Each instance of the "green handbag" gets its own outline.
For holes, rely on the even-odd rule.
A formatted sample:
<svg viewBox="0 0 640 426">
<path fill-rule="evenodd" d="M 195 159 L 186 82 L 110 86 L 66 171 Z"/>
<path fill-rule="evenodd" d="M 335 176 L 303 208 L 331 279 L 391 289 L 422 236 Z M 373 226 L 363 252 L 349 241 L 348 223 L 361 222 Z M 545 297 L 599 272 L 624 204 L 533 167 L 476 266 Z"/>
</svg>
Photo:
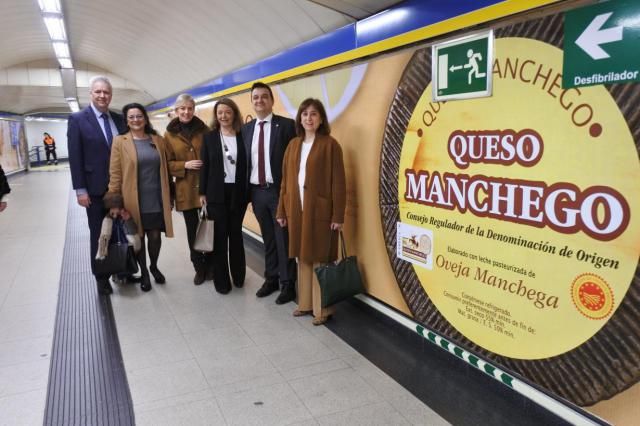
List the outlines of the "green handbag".
<svg viewBox="0 0 640 426">
<path fill-rule="evenodd" d="M 314 269 L 321 289 L 321 304 L 323 308 L 330 306 L 349 298 L 357 294 L 364 292 L 361 276 L 358 268 L 356 256 L 347 256 L 345 243 L 341 230 L 340 233 L 342 259 L 338 261 L 328 263 Z"/>
</svg>

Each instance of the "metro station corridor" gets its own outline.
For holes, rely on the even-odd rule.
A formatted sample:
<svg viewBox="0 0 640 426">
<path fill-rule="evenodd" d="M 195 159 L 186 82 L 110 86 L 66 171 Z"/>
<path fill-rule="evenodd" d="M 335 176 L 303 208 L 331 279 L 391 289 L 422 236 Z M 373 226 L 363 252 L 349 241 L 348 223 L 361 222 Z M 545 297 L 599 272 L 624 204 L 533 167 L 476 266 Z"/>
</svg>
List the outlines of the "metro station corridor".
<svg viewBox="0 0 640 426">
<path fill-rule="evenodd" d="M 276 425 L 635 426 L 640 423 L 640 66 L 640 0 L 191 0 L 177 1 L 3 0 L 0 18 L 0 426 L 31 425 Z M 195 244 L 206 211 L 208 228 Z"/>
</svg>

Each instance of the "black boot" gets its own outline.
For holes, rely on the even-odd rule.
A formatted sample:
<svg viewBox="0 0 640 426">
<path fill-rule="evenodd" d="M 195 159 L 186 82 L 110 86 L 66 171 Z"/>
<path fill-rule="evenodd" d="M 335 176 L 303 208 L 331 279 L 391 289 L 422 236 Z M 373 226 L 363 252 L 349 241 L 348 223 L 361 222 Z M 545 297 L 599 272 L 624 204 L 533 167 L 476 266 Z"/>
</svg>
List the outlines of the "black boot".
<svg viewBox="0 0 640 426">
<path fill-rule="evenodd" d="M 149 276 L 149 272 L 146 268 L 139 271 L 141 272 L 140 281 L 140 289 L 143 291 L 150 291 L 151 289 L 151 277 Z"/>
<path fill-rule="evenodd" d="M 193 281 L 194 285 L 200 285 L 205 281 L 206 275 L 206 271 L 204 265 L 198 265 L 196 266 L 195 267 L 196 273 L 193 279 Z"/>
<path fill-rule="evenodd" d="M 150 276 L 147 274 L 143 274 L 141 278 L 141 290 L 145 292 L 147 292 L 151 290 L 152 288 L 150 280 Z"/>
<path fill-rule="evenodd" d="M 156 266 L 150 266 L 149 270 L 153 276 L 156 283 L 158 284 L 162 284 L 166 283 L 166 280 L 164 276 L 159 270 Z"/>
<path fill-rule="evenodd" d="M 288 281 L 283 283 L 283 287 L 280 293 L 275 302 L 275 303 L 279 305 L 287 303 L 295 300 L 296 296 L 295 285 L 295 281 Z"/>
</svg>

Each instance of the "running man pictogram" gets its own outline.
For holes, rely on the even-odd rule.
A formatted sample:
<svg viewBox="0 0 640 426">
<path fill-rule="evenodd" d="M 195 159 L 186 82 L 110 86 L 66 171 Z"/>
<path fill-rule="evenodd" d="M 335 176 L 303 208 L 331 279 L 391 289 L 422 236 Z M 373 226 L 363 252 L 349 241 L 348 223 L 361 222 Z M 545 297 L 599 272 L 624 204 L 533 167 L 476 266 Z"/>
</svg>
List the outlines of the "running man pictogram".
<svg viewBox="0 0 640 426">
<path fill-rule="evenodd" d="M 482 61 L 482 53 L 474 52 L 473 49 L 468 49 L 467 54 L 469 61 L 462 67 L 466 69 L 471 68 L 468 75 L 468 84 L 471 85 L 472 77 L 475 73 L 475 78 L 482 78 L 486 76 L 486 73 L 480 72 L 480 70 L 478 61 Z"/>
</svg>

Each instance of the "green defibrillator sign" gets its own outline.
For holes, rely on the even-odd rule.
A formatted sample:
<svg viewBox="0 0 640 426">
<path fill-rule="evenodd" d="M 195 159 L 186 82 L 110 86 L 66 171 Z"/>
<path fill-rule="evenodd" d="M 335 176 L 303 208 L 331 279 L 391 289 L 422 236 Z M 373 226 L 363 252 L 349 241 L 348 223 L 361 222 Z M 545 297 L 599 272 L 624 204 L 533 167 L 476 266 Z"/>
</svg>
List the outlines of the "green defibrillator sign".
<svg viewBox="0 0 640 426">
<path fill-rule="evenodd" d="M 432 46 L 432 77 L 433 99 L 436 101 L 473 98 L 491 96 L 492 86 L 492 73 L 491 67 L 493 60 L 493 31 L 482 32 L 441 43 Z"/>
<path fill-rule="evenodd" d="M 640 0 L 612 0 L 565 12 L 564 31 L 563 88 L 640 81 Z"/>
</svg>

